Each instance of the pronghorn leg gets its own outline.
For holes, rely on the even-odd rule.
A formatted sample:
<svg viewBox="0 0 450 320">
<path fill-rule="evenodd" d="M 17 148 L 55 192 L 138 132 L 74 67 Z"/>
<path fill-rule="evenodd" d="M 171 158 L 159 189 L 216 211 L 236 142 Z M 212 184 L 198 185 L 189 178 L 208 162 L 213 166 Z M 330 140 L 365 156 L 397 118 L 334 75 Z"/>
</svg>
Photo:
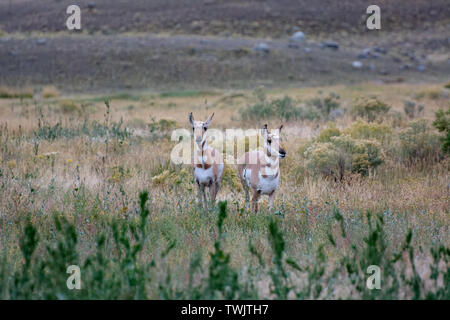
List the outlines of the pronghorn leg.
<svg viewBox="0 0 450 320">
<path fill-rule="evenodd" d="M 238 170 L 239 180 L 241 180 L 242 188 L 244 188 L 244 206 L 245 210 L 248 210 L 248 205 L 250 201 L 250 199 L 248 193 L 248 186 L 246 180 L 245 182 L 246 176 L 245 178 L 246 172 L 246 166 L 244 165 L 238 164 Z"/>
<path fill-rule="evenodd" d="M 210 202 L 213 206 L 215 202 L 216 189 L 216 185 L 213 181 L 209 186 L 209 190 Z"/>
<path fill-rule="evenodd" d="M 255 213 L 259 212 L 258 211 L 258 200 L 260 196 L 260 192 L 258 191 L 254 191 L 252 201 L 254 214 Z"/>
<path fill-rule="evenodd" d="M 250 203 L 250 193 L 248 191 L 249 187 L 245 181 L 243 179 L 242 181 L 242 185 L 244 188 L 244 196 L 245 194 L 244 204 L 245 210 L 248 210 Z"/>
<path fill-rule="evenodd" d="M 196 184 L 198 192 L 198 204 L 199 206 L 203 206 L 202 201 L 202 194 L 201 187 L 198 181 L 196 181 Z"/>
<path fill-rule="evenodd" d="M 241 174 L 239 174 L 239 177 L 244 190 L 245 199 L 245 203 L 244 203 L 246 211 L 248 209 L 248 205 L 250 201 L 249 194 L 249 187 L 247 184 L 245 178 L 246 180 L 245 174 L 246 176 L 246 171 L 245 167 L 244 167 Z"/>
<path fill-rule="evenodd" d="M 243 187 L 244 185 L 245 199 L 245 204 L 246 210 L 250 201 L 249 193 L 249 189 L 247 185 L 244 182 Z"/>
<path fill-rule="evenodd" d="M 273 191 L 273 192 L 269 194 L 269 209 L 272 210 L 273 206 L 274 199 L 275 193 L 275 191 Z"/>
<path fill-rule="evenodd" d="M 241 179 L 243 188 L 244 190 L 244 207 L 246 211 L 249 209 L 250 198 L 249 197 L 249 188 L 246 183 L 245 183 L 243 179 Z"/>
<path fill-rule="evenodd" d="M 204 209 L 208 210 L 208 203 L 206 195 L 205 187 L 206 186 L 202 185 L 202 189 L 201 187 L 203 197 Z"/>
<path fill-rule="evenodd" d="M 204 208 L 204 204 L 206 204 L 206 200 L 205 189 L 204 185 L 197 182 L 198 192 L 198 202 L 201 207 Z"/>
<path fill-rule="evenodd" d="M 213 192 L 211 195 L 211 199 L 213 203 L 215 203 L 217 194 L 220 188 L 220 182 L 216 181 L 212 186 Z"/>
</svg>

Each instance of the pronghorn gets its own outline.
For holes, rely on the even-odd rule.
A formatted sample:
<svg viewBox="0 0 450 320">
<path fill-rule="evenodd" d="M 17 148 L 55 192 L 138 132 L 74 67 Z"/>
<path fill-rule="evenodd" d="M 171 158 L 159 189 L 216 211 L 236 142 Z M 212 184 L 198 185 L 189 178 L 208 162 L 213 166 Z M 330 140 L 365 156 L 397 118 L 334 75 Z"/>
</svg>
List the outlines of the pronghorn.
<svg viewBox="0 0 450 320">
<path fill-rule="evenodd" d="M 194 167 L 194 181 L 198 188 L 199 198 L 199 202 L 202 203 L 202 195 L 204 203 L 207 209 L 207 203 L 205 190 L 205 186 L 209 187 L 210 200 L 213 204 L 219 190 L 224 169 L 224 161 L 221 153 L 215 149 L 207 145 L 207 141 L 206 132 L 208 127 L 211 123 L 214 113 L 209 118 L 206 122 L 198 121 L 194 121 L 192 111 L 189 115 L 189 120 L 192 127 L 194 138 L 194 159 L 193 163 Z"/>
<path fill-rule="evenodd" d="M 238 161 L 238 173 L 241 181 L 246 192 L 247 200 L 248 198 L 248 188 L 251 188 L 253 194 L 252 203 L 254 212 L 258 212 L 258 200 L 261 195 L 269 195 L 269 209 L 273 206 L 274 195 L 279 183 L 280 177 L 279 158 L 285 158 L 286 154 L 285 150 L 281 147 L 281 139 L 280 134 L 283 124 L 278 129 L 271 132 L 267 129 L 267 123 L 261 128 L 264 144 L 264 151 L 256 150 L 250 151 L 244 154 Z"/>
</svg>

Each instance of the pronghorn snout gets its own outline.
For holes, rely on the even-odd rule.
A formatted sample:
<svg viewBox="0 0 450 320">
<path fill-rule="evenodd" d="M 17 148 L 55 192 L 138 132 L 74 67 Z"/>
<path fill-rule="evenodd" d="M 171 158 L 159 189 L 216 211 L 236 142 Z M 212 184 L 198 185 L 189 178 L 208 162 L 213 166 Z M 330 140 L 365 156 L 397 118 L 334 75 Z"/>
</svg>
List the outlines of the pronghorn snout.
<svg viewBox="0 0 450 320">
<path fill-rule="evenodd" d="M 279 148 L 279 154 L 280 158 L 285 158 L 286 156 L 286 152 L 283 148 Z"/>
</svg>

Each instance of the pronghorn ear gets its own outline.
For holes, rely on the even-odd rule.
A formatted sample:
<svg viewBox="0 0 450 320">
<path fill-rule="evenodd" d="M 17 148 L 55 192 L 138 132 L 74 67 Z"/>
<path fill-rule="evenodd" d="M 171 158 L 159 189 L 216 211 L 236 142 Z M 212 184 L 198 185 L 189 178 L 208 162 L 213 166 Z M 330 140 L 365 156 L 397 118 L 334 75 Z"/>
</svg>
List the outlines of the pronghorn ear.
<svg viewBox="0 0 450 320">
<path fill-rule="evenodd" d="M 214 113 L 212 113 L 212 114 L 209 118 L 204 124 L 204 128 L 205 127 L 207 128 L 211 123 L 212 119 L 214 115 Z"/>
<path fill-rule="evenodd" d="M 264 138 L 265 140 L 267 136 L 267 124 L 264 124 L 264 125 L 261 130 L 262 134 L 262 135 Z"/>
<path fill-rule="evenodd" d="M 189 114 L 189 121 L 192 126 L 194 126 L 194 120 L 192 112 Z"/>
</svg>

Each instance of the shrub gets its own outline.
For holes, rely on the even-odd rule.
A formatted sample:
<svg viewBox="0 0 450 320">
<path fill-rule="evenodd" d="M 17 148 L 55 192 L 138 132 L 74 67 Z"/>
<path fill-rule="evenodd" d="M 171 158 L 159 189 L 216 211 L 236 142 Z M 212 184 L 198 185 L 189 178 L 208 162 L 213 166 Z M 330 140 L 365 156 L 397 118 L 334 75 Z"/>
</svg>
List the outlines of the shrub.
<svg viewBox="0 0 450 320">
<path fill-rule="evenodd" d="M 407 116 L 411 118 L 414 118 L 415 114 L 415 110 L 416 104 L 414 102 L 407 100 L 405 101 L 404 102 L 404 111 Z"/>
<path fill-rule="evenodd" d="M 302 114 L 301 119 L 312 121 L 316 120 L 320 120 L 322 118 L 322 114 L 313 106 L 309 105 L 306 105 L 306 107 L 301 109 L 302 110 Z"/>
<path fill-rule="evenodd" d="M 434 127 L 438 129 L 439 132 L 443 132 L 444 136 L 441 137 L 442 145 L 442 151 L 445 153 L 450 153 L 450 109 L 449 109 L 445 112 L 442 110 L 438 110 L 436 113 L 436 118 L 433 123 Z"/>
<path fill-rule="evenodd" d="M 46 86 L 42 89 L 42 93 L 41 94 L 43 98 L 52 98 L 59 97 L 60 95 L 60 93 L 58 89 L 54 86 Z"/>
<path fill-rule="evenodd" d="M 332 137 L 341 135 L 341 131 L 338 129 L 333 125 L 329 125 L 327 128 L 321 131 L 317 139 L 318 142 L 330 142 Z"/>
<path fill-rule="evenodd" d="M 393 133 L 392 128 L 385 124 L 370 123 L 363 121 L 359 120 L 359 121 L 352 123 L 352 125 L 343 132 L 349 135 L 353 138 L 358 139 L 365 139 L 376 140 L 380 142 L 384 142 L 390 139 Z"/>
<path fill-rule="evenodd" d="M 417 161 L 437 160 L 440 156 L 440 152 L 439 139 L 438 135 L 432 133 L 426 119 L 422 119 L 417 121 L 412 122 L 407 129 L 403 130 L 399 135 L 400 143 L 401 155 L 404 160 L 410 163 Z"/>
<path fill-rule="evenodd" d="M 348 135 L 342 135 L 340 136 L 331 138 L 333 145 L 336 146 L 340 154 L 340 165 L 345 167 L 345 170 L 355 173 L 366 175 L 368 174 L 370 169 L 373 169 L 383 163 L 384 158 L 381 151 L 381 146 L 377 141 L 360 139 L 354 139 Z M 364 162 L 367 165 L 363 165 Z M 345 163 L 342 161 L 345 160 Z"/>
<path fill-rule="evenodd" d="M 164 135 L 171 132 L 173 130 L 177 127 L 177 122 L 173 120 L 161 119 L 159 121 L 155 121 L 153 117 L 150 124 L 148 124 L 148 127 L 151 133 L 159 132 L 160 133 Z"/>
<path fill-rule="evenodd" d="M 339 155 L 336 149 L 331 142 L 327 142 L 325 143 L 317 142 L 311 145 L 304 151 L 303 155 L 306 160 L 306 167 L 313 171 L 314 173 L 318 173 L 327 176 L 332 176 L 338 172 Z"/>
<path fill-rule="evenodd" d="M 257 103 L 240 110 L 241 118 L 244 121 L 250 120 L 253 121 L 258 121 L 264 119 L 278 119 L 286 121 L 295 120 L 318 120 L 323 119 L 327 120 L 338 117 L 344 114 L 344 110 L 340 109 L 339 94 L 331 93 L 326 98 L 319 97 L 307 101 L 304 106 L 296 106 L 293 99 L 287 96 L 281 99 L 276 99 L 271 101 L 267 101 L 265 91 L 260 88 L 253 93 L 257 100 Z"/>
<path fill-rule="evenodd" d="M 331 112 L 340 106 L 335 95 L 324 99 L 319 98 L 308 101 L 305 106 L 296 106 L 292 98 L 285 96 L 284 98 L 267 101 L 260 97 L 260 101 L 253 105 L 240 110 L 241 118 L 244 121 L 250 120 L 251 121 L 257 121 L 265 119 L 277 119 L 285 121 L 296 120 L 310 120 L 310 121 L 322 119 L 327 119 L 331 118 L 330 112 Z"/>
<path fill-rule="evenodd" d="M 60 110 L 64 113 L 81 113 L 81 107 L 71 100 L 69 100 L 63 99 L 65 100 L 61 100 L 59 103 Z"/>
<path fill-rule="evenodd" d="M 322 98 L 315 98 L 308 101 L 307 102 L 307 106 L 311 106 L 317 110 L 322 116 L 325 119 L 329 119 L 332 112 L 340 107 L 340 104 L 339 99 L 340 99 L 339 95 L 332 93 L 330 93 L 328 97 Z"/>
<path fill-rule="evenodd" d="M 361 117 L 366 119 L 370 122 L 374 121 L 381 116 L 386 114 L 390 110 L 390 106 L 380 100 L 376 98 L 363 98 L 356 102 L 356 103 L 353 107 L 352 111 L 354 116 Z"/>
<path fill-rule="evenodd" d="M 293 101 L 290 97 L 286 96 L 282 99 L 277 99 L 273 101 L 271 103 L 276 114 L 279 118 L 280 119 L 286 121 L 292 120 L 296 120 L 302 117 L 302 111 L 299 107 L 294 106 Z"/>
<path fill-rule="evenodd" d="M 176 171 L 174 167 L 170 167 L 159 174 L 152 177 L 152 183 L 155 185 L 168 185 L 170 186 L 182 184 L 185 185 L 192 183 L 192 174 L 188 170 L 184 168 Z"/>
<path fill-rule="evenodd" d="M 407 116 L 411 119 L 415 118 L 417 116 L 423 112 L 424 108 L 424 106 L 422 105 L 416 105 L 416 103 L 412 101 L 407 100 L 405 101 L 404 102 L 404 111 Z"/>
<path fill-rule="evenodd" d="M 152 117 L 150 122 L 147 126 L 149 130 L 150 134 L 150 139 L 154 140 L 162 138 L 169 139 L 172 132 L 177 126 L 177 122 L 173 120 L 161 119 L 157 121 Z M 135 125 L 138 122 L 134 121 Z"/>
<path fill-rule="evenodd" d="M 428 90 L 423 90 L 419 92 L 415 95 L 416 99 L 420 99 L 419 100 L 424 98 L 432 100 L 437 100 L 441 98 L 442 94 L 440 90 L 436 89 L 426 89 Z"/>
<path fill-rule="evenodd" d="M 286 96 L 281 99 L 276 99 L 269 102 L 264 100 L 260 100 L 259 102 L 254 105 L 241 110 L 241 118 L 245 121 L 249 120 L 254 121 L 258 121 L 264 119 L 272 119 L 274 118 L 286 121 L 293 120 L 301 119 L 303 115 L 302 109 L 295 106 L 293 101 L 290 97 Z"/>
<path fill-rule="evenodd" d="M 244 121 L 251 120 L 255 121 L 260 120 L 265 118 L 268 119 L 273 118 L 275 115 L 273 109 L 272 109 L 270 104 L 264 103 L 257 103 L 257 104 L 245 108 L 240 110 L 241 118 Z"/>
<path fill-rule="evenodd" d="M 364 176 L 369 174 L 369 172 L 383 163 L 384 157 L 381 151 L 381 146 L 377 141 L 360 139 L 355 139 L 346 134 L 336 136 L 332 136 L 328 142 L 314 142 L 304 151 L 303 156 L 306 160 L 306 166 L 314 172 L 327 176 L 332 176 L 336 179 L 342 180 L 347 172 L 357 173 Z"/>
<path fill-rule="evenodd" d="M 28 88 L 16 89 L 4 86 L 0 86 L 0 98 L 6 98 L 10 99 L 17 98 L 23 99 L 28 98 L 33 98 L 33 90 L 30 88 Z"/>
<path fill-rule="evenodd" d="M 428 90 L 427 96 L 429 99 L 436 100 L 440 98 L 441 96 L 441 92 L 438 90 L 430 90 L 429 92 Z"/>
<path fill-rule="evenodd" d="M 231 190 L 235 190 L 237 192 L 241 192 L 242 190 L 242 185 L 239 178 L 236 170 L 230 166 L 226 164 L 225 163 L 224 170 L 222 179 L 222 183 L 224 186 L 228 186 Z"/>
</svg>

